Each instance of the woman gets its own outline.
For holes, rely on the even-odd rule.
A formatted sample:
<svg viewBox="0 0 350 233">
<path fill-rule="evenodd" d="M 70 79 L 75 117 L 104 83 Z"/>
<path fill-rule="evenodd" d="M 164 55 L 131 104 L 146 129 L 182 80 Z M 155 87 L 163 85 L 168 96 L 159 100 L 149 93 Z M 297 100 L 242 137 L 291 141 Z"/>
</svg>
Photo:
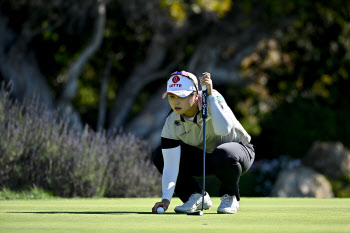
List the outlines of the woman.
<svg viewBox="0 0 350 233">
<path fill-rule="evenodd" d="M 193 176 L 201 176 L 202 172 L 203 156 L 203 120 L 200 113 L 201 107 L 201 93 L 198 89 L 198 82 L 196 76 L 186 71 L 172 73 L 167 83 L 167 92 L 164 93 L 163 98 L 168 94 L 168 100 L 172 110 L 166 119 L 161 136 L 161 147 L 157 148 L 153 156 L 153 162 L 162 175 L 162 200 L 154 205 L 152 212 L 157 214 L 157 208 L 162 207 L 167 210 L 174 192 L 183 201 L 183 205 L 175 207 L 175 213 L 190 213 L 201 209 L 202 203 L 202 190 L 198 183 L 194 180 Z M 200 79 L 201 86 L 206 86 L 208 95 L 208 116 L 206 120 L 206 174 L 217 176 L 221 183 L 219 191 L 222 201 L 216 212 L 221 214 L 235 214 L 239 207 L 239 179 L 251 166 L 256 156 L 248 134 L 236 118 L 220 93 L 214 89 L 210 74 L 206 72 Z M 204 209 L 209 209 L 212 205 L 209 194 L 205 192 L 204 203 Z"/>
</svg>

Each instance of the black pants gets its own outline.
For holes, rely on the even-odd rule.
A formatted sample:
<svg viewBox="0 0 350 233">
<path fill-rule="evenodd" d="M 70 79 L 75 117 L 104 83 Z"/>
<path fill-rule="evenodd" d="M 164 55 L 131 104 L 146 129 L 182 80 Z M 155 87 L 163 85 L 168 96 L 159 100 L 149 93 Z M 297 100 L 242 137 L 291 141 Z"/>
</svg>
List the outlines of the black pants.
<svg viewBox="0 0 350 233">
<path fill-rule="evenodd" d="M 237 200 L 240 201 L 239 184 L 240 176 L 246 172 L 251 166 L 254 160 L 255 156 L 254 148 L 251 144 L 245 145 L 235 142 L 231 142 L 220 145 L 216 148 L 212 154 L 206 153 L 206 176 L 215 175 L 221 182 L 221 186 L 219 190 L 219 195 L 222 196 L 226 194 L 233 196 L 234 194 Z M 180 199 L 185 203 L 193 193 L 201 193 L 202 189 L 193 177 L 203 175 L 203 151 L 195 147 L 182 143 L 181 146 L 181 155 L 179 172 L 175 188 L 175 192 Z M 154 152 L 152 157 L 154 165 L 157 167 L 158 171 L 162 174 L 164 165 L 161 147 L 158 147 Z"/>
</svg>

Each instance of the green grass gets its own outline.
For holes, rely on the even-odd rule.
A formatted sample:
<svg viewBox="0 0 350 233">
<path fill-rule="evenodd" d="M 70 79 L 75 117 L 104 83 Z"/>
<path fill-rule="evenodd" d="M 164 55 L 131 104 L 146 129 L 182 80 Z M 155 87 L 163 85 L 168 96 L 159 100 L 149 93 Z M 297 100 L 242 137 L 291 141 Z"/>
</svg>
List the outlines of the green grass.
<svg viewBox="0 0 350 233">
<path fill-rule="evenodd" d="M 0 192 L 0 200 L 11 200 L 26 199 L 24 200 L 33 199 L 55 199 L 60 198 L 55 196 L 51 193 L 46 191 L 35 186 L 32 186 L 34 187 L 30 187 L 28 190 L 18 191 L 14 191 L 7 188 L 3 188 Z"/>
<path fill-rule="evenodd" d="M 0 201 L 0 233 L 33 232 L 37 233 L 44 232 L 77 232 L 82 233 L 99 232 L 126 232 L 130 233 L 135 232 L 178 232 L 182 233 L 211 232 L 240 232 L 244 233 L 255 232 L 261 233 L 266 232 L 291 232 L 295 233 L 310 232 L 324 233 L 341 232 L 350 232 L 350 198 L 342 199 L 336 198 L 332 199 L 290 198 L 241 198 L 240 209 L 236 215 L 216 215 L 216 209 L 220 203 L 219 198 L 212 198 L 214 206 L 202 216 L 189 216 L 174 213 L 173 208 L 180 203 L 180 199 L 174 198 L 170 206 L 170 210 L 163 215 L 151 215 L 151 209 L 154 203 L 160 199 L 148 198 L 124 199 L 61 199 L 37 200 L 12 200 Z"/>
</svg>

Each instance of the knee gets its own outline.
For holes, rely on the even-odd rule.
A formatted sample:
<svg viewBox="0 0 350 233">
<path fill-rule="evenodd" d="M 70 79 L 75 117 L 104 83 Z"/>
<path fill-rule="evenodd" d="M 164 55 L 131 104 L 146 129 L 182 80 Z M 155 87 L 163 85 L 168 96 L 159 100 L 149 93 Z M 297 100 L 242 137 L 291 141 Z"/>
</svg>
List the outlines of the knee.
<svg viewBox="0 0 350 233">
<path fill-rule="evenodd" d="M 224 164 L 229 164 L 234 165 L 232 164 L 237 164 L 239 163 L 239 159 L 232 151 L 228 150 L 228 148 L 223 147 L 219 147 L 217 148 L 216 148 L 213 154 L 217 160 Z"/>
</svg>

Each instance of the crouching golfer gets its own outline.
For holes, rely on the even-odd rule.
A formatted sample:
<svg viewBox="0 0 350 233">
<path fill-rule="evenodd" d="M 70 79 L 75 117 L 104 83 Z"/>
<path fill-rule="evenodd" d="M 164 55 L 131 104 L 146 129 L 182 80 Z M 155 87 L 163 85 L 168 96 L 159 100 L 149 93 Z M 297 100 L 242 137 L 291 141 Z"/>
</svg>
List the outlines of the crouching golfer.
<svg viewBox="0 0 350 233">
<path fill-rule="evenodd" d="M 202 209 L 202 189 L 193 177 L 203 175 L 203 160 L 203 121 L 201 113 L 201 93 L 198 89 L 198 82 L 196 76 L 191 73 L 183 71 L 172 73 L 167 83 L 167 90 L 162 97 L 168 96 L 168 100 L 172 110 L 166 119 L 161 136 L 161 147 L 157 148 L 153 155 L 153 163 L 162 175 L 162 200 L 154 205 L 152 212 L 157 214 L 157 208 L 162 207 L 167 211 L 174 191 L 184 204 L 175 208 L 176 213 L 190 213 Z M 208 116 L 206 120 L 206 174 L 217 176 L 221 183 L 219 194 L 222 202 L 216 211 L 222 214 L 233 214 L 237 212 L 240 198 L 239 189 L 239 179 L 251 166 L 256 156 L 248 134 L 236 118 L 220 93 L 213 89 L 212 81 L 209 73 L 204 73 L 200 79 L 201 85 L 207 86 L 208 98 Z M 206 191 L 204 199 L 204 209 L 209 209 L 212 205 L 209 195 Z"/>
</svg>

